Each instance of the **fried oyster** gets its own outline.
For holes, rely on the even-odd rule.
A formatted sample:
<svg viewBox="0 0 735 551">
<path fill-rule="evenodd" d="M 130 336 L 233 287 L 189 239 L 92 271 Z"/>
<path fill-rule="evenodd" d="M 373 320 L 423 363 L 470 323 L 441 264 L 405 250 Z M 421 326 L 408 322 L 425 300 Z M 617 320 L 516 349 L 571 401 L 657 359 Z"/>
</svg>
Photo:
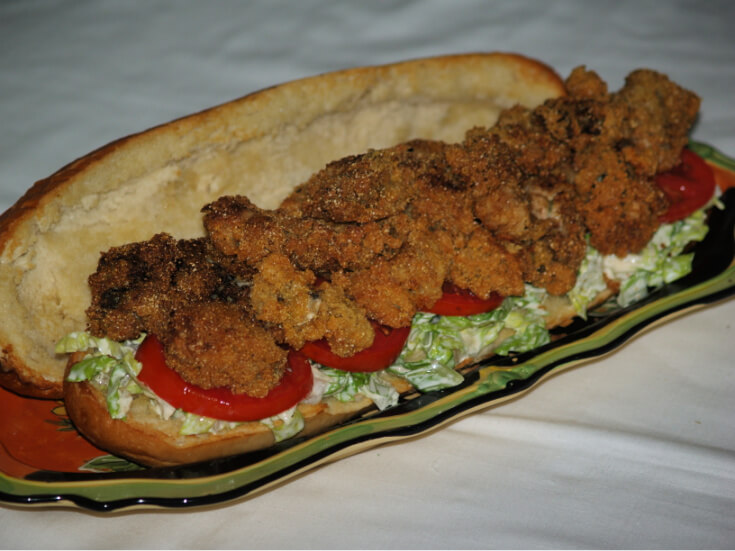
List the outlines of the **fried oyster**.
<svg viewBox="0 0 735 551">
<path fill-rule="evenodd" d="M 442 296 L 442 285 L 450 282 L 481 297 L 523 295 L 525 282 L 546 289 L 551 295 L 563 295 L 572 288 L 588 242 L 604 254 L 625 255 L 643 248 L 657 228 L 668 201 L 654 183 L 654 175 L 676 165 L 699 106 L 699 98 L 652 70 L 633 71 L 620 91 L 611 94 L 598 75 L 580 66 L 566 79 L 567 94 L 530 110 L 516 106 L 503 112 L 494 128 L 472 128 L 458 145 L 421 139 L 333 161 L 301 185 L 275 210 L 263 210 L 242 196 L 225 196 L 203 208 L 206 238 L 178 241 L 164 234 L 103 253 L 96 273 L 91 276 L 92 303 L 88 311 L 90 332 L 115 339 L 135 338 L 142 332 L 157 334 L 163 343 L 169 364 L 187 380 L 202 387 L 224 386 L 254 396 L 263 396 L 278 383 L 286 363 L 286 349 L 324 338 L 336 354 L 347 357 L 373 344 L 372 321 L 391 327 L 407 327 L 416 313 L 429 308 Z"/>
</svg>

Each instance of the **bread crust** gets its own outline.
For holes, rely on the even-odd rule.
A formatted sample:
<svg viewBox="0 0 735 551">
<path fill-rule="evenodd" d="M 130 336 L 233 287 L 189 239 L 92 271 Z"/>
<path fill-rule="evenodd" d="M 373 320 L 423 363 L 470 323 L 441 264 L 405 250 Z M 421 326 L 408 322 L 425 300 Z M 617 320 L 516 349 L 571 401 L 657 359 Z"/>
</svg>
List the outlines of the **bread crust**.
<svg viewBox="0 0 735 551">
<path fill-rule="evenodd" d="M 274 207 L 293 187 L 335 158 L 416 138 L 458 141 L 469 126 L 493 124 L 499 110 L 517 103 L 530 107 L 565 93 L 562 79 L 547 65 L 517 54 L 495 52 L 445 56 L 335 72 L 279 85 L 110 143 L 70 163 L 51 176 L 34 184 L 0 219 L 0 385 L 18 393 L 41 398 L 61 398 L 65 358 L 54 354 L 54 343 L 66 333 L 86 326 L 84 312 L 90 301 L 85 278 L 93 272 L 100 252 L 123 243 L 145 239 L 162 230 L 180 239 L 202 235 L 199 208 L 223 194 L 241 193 L 262 207 Z M 171 205 L 166 209 L 155 208 L 164 202 Z"/>
</svg>

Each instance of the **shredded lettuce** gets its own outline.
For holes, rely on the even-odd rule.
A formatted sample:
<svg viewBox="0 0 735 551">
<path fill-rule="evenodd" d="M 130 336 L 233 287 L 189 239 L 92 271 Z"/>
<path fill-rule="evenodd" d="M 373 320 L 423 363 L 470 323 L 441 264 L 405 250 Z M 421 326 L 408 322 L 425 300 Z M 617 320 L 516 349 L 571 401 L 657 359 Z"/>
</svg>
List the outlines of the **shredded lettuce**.
<svg viewBox="0 0 735 551">
<path fill-rule="evenodd" d="M 610 255 L 603 257 L 603 267 L 605 275 L 610 278 L 622 282 L 616 301 L 620 306 L 625 307 L 645 297 L 651 289 L 656 289 L 689 273 L 692 267 L 693 253 L 682 254 L 685 247 L 692 241 L 701 241 L 707 233 L 705 210 L 699 210 L 685 219 L 668 224 L 661 225 L 654 235 L 652 239 L 640 253 L 630 254 L 623 258 Z"/>
<path fill-rule="evenodd" d="M 454 368 L 465 359 L 480 356 L 492 351 L 498 354 L 526 351 L 549 342 L 549 335 L 545 325 L 545 310 L 540 306 L 547 294 L 544 290 L 527 285 L 524 297 L 507 297 L 498 308 L 490 312 L 465 317 L 455 316 L 442 316 L 426 313 L 419 313 L 414 317 L 410 334 L 404 349 L 393 365 L 388 368 L 391 373 L 404 378 L 422 392 L 457 386 L 464 379 Z M 504 329 L 510 330 L 505 334 L 501 335 Z"/>
<path fill-rule="evenodd" d="M 304 427 L 304 420 L 302 415 L 295 406 L 288 410 L 277 415 L 260 421 L 271 429 L 274 435 L 276 442 L 282 441 L 292 437 L 299 433 Z"/>
<path fill-rule="evenodd" d="M 509 297 L 503 303 L 508 303 L 509 311 L 504 320 L 504 328 L 513 330 L 513 334 L 501 342 L 498 347 L 493 350 L 496 354 L 505 355 L 515 352 L 519 353 L 529 351 L 544 345 L 550 342 L 550 336 L 546 326 L 546 319 L 547 311 L 541 306 L 548 295 L 544 289 L 537 288 L 527 284 L 525 295 L 521 297 Z"/>
<path fill-rule="evenodd" d="M 448 317 L 436 316 L 432 314 L 418 313 L 414 317 L 410 333 L 403 350 L 393 365 L 389 366 L 388 371 L 407 380 L 419 390 L 426 391 L 455 386 L 463 381 L 463 377 L 453 369 L 457 363 L 456 353 L 460 352 L 464 347 L 459 328 L 453 327 Z"/>
<path fill-rule="evenodd" d="M 83 351 L 92 351 L 96 354 L 110 356 L 114 358 L 121 359 L 128 353 L 134 355 L 137 348 L 144 339 L 145 333 L 136 339 L 119 342 L 103 337 L 96 337 L 87 332 L 81 331 L 70 333 L 60 339 L 55 346 L 55 353 L 60 354 L 66 354 Z"/>
<path fill-rule="evenodd" d="M 134 340 L 118 342 L 105 338 L 95 337 L 85 332 L 74 332 L 61 339 L 56 346 L 56 353 L 69 353 L 86 351 L 91 354 L 70 368 L 67 379 L 72 382 L 90 381 L 105 392 L 108 409 L 112 418 L 121 419 L 126 416 L 132 403 L 133 396 L 142 392 L 142 387 L 138 384 L 137 376 L 143 366 L 135 360 L 135 353 L 144 336 Z"/>
<path fill-rule="evenodd" d="M 211 433 L 217 433 L 233 429 L 243 424 L 242 422 L 226 421 L 198 415 L 178 409 L 175 413 L 176 418 L 180 419 L 182 423 L 179 434 L 184 435 L 197 435 Z M 292 437 L 302 430 L 304 426 L 303 415 L 294 407 L 270 418 L 259 420 L 271 429 L 277 442 Z"/>
<path fill-rule="evenodd" d="M 343 402 L 351 401 L 359 394 L 369 398 L 381 411 L 398 403 L 399 395 L 393 386 L 386 378 L 382 371 L 374 372 L 349 372 L 318 365 L 315 371 L 315 386 L 319 386 L 321 390 L 321 395 L 316 401 L 324 397 L 332 397 Z"/>
<path fill-rule="evenodd" d="M 567 295 L 571 302 L 577 314 L 585 320 L 587 317 L 587 308 L 594 298 L 607 288 L 607 284 L 604 278 L 603 263 L 603 256 L 594 248 L 588 244 L 586 254 L 580 266 L 575 284 L 572 290 Z"/>
<path fill-rule="evenodd" d="M 215 426 L 218 420 L 177 409 L 174 415 L 174 417 L 181 420 L 182 424 L 179 433 L 182 435 L 192 435 L 205 434 L 211 432 L 216 432 Z"/>
</svg>

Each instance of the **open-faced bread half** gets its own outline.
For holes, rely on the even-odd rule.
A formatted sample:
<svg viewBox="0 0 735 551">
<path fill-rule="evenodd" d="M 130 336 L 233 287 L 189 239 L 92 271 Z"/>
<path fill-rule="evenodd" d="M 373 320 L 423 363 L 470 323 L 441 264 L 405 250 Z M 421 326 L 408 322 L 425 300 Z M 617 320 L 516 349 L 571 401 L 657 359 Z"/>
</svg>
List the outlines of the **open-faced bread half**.
<svg viewBox="0 0 735 551">
<path fill-rule="evenodd" d="M 417 138 L 459 141 L 470 127 L 493 125 L 501 109 L 518 104 L 529 107 L 565 93 L 562 80 L 544 64 L 515 54 L 493 53 L 437 57 L 382 66 L 346 70 L 280 85 L 111 143 L 75 161 L 35 185 L 0 218 L 0 384 L 16 392 L 36 397 L 61 398 L 66 357 L 54 354 L 54 345 L 64 334 L 86 327 L 85 311 L 91 300 L 86 278 L 94 271 L 101 251 L 129 242 L 147 239 L 160 231 L 181 239 L 203 235 L 200 207 L 225 194 L 243 194 L 260 207 L 273 208 L 296 186 L 331 160 Z"/>
</svg>

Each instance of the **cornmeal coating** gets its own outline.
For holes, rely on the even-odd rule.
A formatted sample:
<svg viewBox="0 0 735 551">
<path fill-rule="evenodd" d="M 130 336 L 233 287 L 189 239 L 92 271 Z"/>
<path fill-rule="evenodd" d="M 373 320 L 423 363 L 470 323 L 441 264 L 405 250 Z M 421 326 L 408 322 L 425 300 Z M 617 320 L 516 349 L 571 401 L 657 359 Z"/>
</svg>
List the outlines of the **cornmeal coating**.
<svg viewBox="0 0 735 551">
<path fill-rule="evenodd" d="M 697 95 L 681 87 L 662 74 L 652 70 L 640 69 L 629 74 L 622 89 L 612 96 L 611 103 L 624 112 L 623 119 L 627 122 L 625 140 L 620 149 L 625 159 L 638 173 L 651 176 L 658 172 L 669 170 L 679 164 L 681 149 L 687 145 L 689 131 L 697 117 L 701 101 Z"/>
<path fill-rule="evenodd" d="M 225 196 L 205 207 L 204 225 L 213 244 L 227 255 L 235 255 L 241 261 L 254 267 L 271 253 L 287 254 L 300 269 L 307 269 L 320 273 L 328 273 L 337 269 L 358 269 L 370 266 L 376 257 L 393 255 L 402 245 L 404 239 L 393 227 L 376 222 L 361 224 L 340 224 L 329 221 L 296 216 L 285 210 L 280 209 L 271 211 L 260 209 L 243 196 Z"/>
<path fill-rule="evenodd" d="M 340 271 L 332 274 L 332 283 L 343 289 L 346 295 L 354 298 L 355 302 L 363 308 L 371 319 L 393 328 L 410 326 L 412 318 L 416 312 L 430 308 L 441 296 L 449 262 L 438 245 L 423 232 L 418 232 L 407 241 L 407 245 L 392 259 L 379 259 L 368 269 L 351 272 Z"/>
<path fill-rule="evenodd" d="M 461 288 L 470 290 L 479 297 L 484 299 L 489 298 L 492 293 L 496 292 L 504 296 L 518 296 L 524 293 L 523 267 L 519 256 L 503 246 L 503 242 L 493 237 L 492 233 L 483 227 L 479 227 L 470 235 L 466 245 L 455 254 L 448 277 L 449 281 Z"/>
<path fill-rule="evenodd" d="M 663 194 L 655 184 L 653 176 L 678 164 L 681 150 L 687 143 L 687 133 L 694 121 L 699 107 L 699 97 L 673 83 L 665 75 L 649 70 L 639 70 L 629 74 L 623 89 L 610 95 L 605 84 L 596 73 L 578 66 L 565 81 L 569 96 L 550 100 L 531 111 L 517 107 L 504 112 L 492 132 L 516 152 L 518 162 L 527 182 L 549 179 L 555 181 L 555 186 L 569 186 L 568 193 L 590 237 L 590 243 L 604 254 L 625 255 L 639 250 L 653 236 L 668 205 Z"/>
<path fill-rule="evenodd" d="M 146 242 L 115 248 L 102 255 L 97 272 L 89 278 L 93 299 L 88 311 L 90 331 L 117 339 L 134 338 L 145 331 L 162 337 L 169 363 L 187 379 L 206 388 L 222 386 L 262 397 L 281 379 L 288 348 L 299 349 L 307 342 L 325 338 L 336 355 L 348 357 L 372 345 L 375 322 L 391 327 L 409 326 L 416 312 L 428 310 L 441 296 L 444 283 L 452 283 L 481 297 L 523 295 L 527 283 L 563 296 L 574 286 L 589 243 L 603 254 L 623 255 L 641 250 L 656 230 L 669 203 L 654 182 L 656 174 L 676 166 L 699 107 L 699 98 L 653 70 L 633 71 L 619 91 L 611 93 L 597 74 L 579 66 L 566 79 L 567 95 L 547 101 L 532 110 L 517 106 L 504 110 L 492 128 L 472 128 L 458 144 L 419 139 L 333 161 L 296 188 L 276 210 L 261 209 L 244 196 L 224 196 L 203 208 L 205 239 L 177 241 L 163 233 Z"/>
<path fill-rule="evenodd" d="M 252 396 L 263 396 L 279 381 L 286 364 L 286 351 L 278 346 L 273 336 L 249 315 L 248 280 L 250 270 L 219 253 L 207 239 L 177 240 L 166 234 L 158 234 L 148 241 L 133 243 L 109 250 L 101 256 L 97 270 L 89 279 L 93 302 L 87 311 L 89 332 L 117 340 L 134 339 L 144 332 L 156 335 L 162 341 L 168 365 L 186 380 L 203 388 L 228 387 L 236 393 L 246 393 Z"/>
<path fill-rule="evenodd" d="M 258 266 L 258 273 L 254 276 L 250 297 L 254 315 L 273 329 L 281 341 L 298 350 L 308 341 L 326 339 L 335 354 L 348 357 L 372 344 L 374 333 L 364 311 L 339 289 L 326 282 L 318 282 L 313 272 L 296 268 L 285 255 L 274 253 L 265 258 Z"/>
<path fill-rule="evenodd" d="M 233 303 L 215 301 L 211 302 L 197 302 L 181 307 L 173 314 L 168 331 L 162 337 L 167 365 L 179 373 L 183 379 L 204 389 L 227 387 L 235 394 L 246 394 L 253 397 L 262 398 L 279 383 L 286 367 L 287 359 L 287 350 L 277 345 L 270 332 L 251 318 L 243 308 Z"/>
<path fill-rule="evenodd" d="M 405 183 L 420 178 L 431 178 L 435 168 L 432 164 L 433 154 L 416 143 L 408 143 L 382 150 L 370 150 L 364 154 L 350 156 L 330 163 L 303 184 L 297 187 L 283 203 L 282 208 L 299 216 L 343 223 L 363 223 L 385 219 L 403 212 L 415 195 L 417 187 Z"/>
<path fill-rule="evenodd" d="M 128 244 L 111 249 L 101 255 L 96 272 L 89 277 L 92 300 L 87 312 L 89 332 L 98 336 L 106 336 L 115 340 L 135 339 L 143 332 L 162 335 L 166 332 L 172 313 L 181 306 L 198 301 L 222 301 L 246 303 L 247 288 L 238 283 L 249 271 L 246 266 L 236 265 L 219 253 L 207 239 L 177 240 L 166 234 L 159 234 L 147 241 Z"/>
</svg>

